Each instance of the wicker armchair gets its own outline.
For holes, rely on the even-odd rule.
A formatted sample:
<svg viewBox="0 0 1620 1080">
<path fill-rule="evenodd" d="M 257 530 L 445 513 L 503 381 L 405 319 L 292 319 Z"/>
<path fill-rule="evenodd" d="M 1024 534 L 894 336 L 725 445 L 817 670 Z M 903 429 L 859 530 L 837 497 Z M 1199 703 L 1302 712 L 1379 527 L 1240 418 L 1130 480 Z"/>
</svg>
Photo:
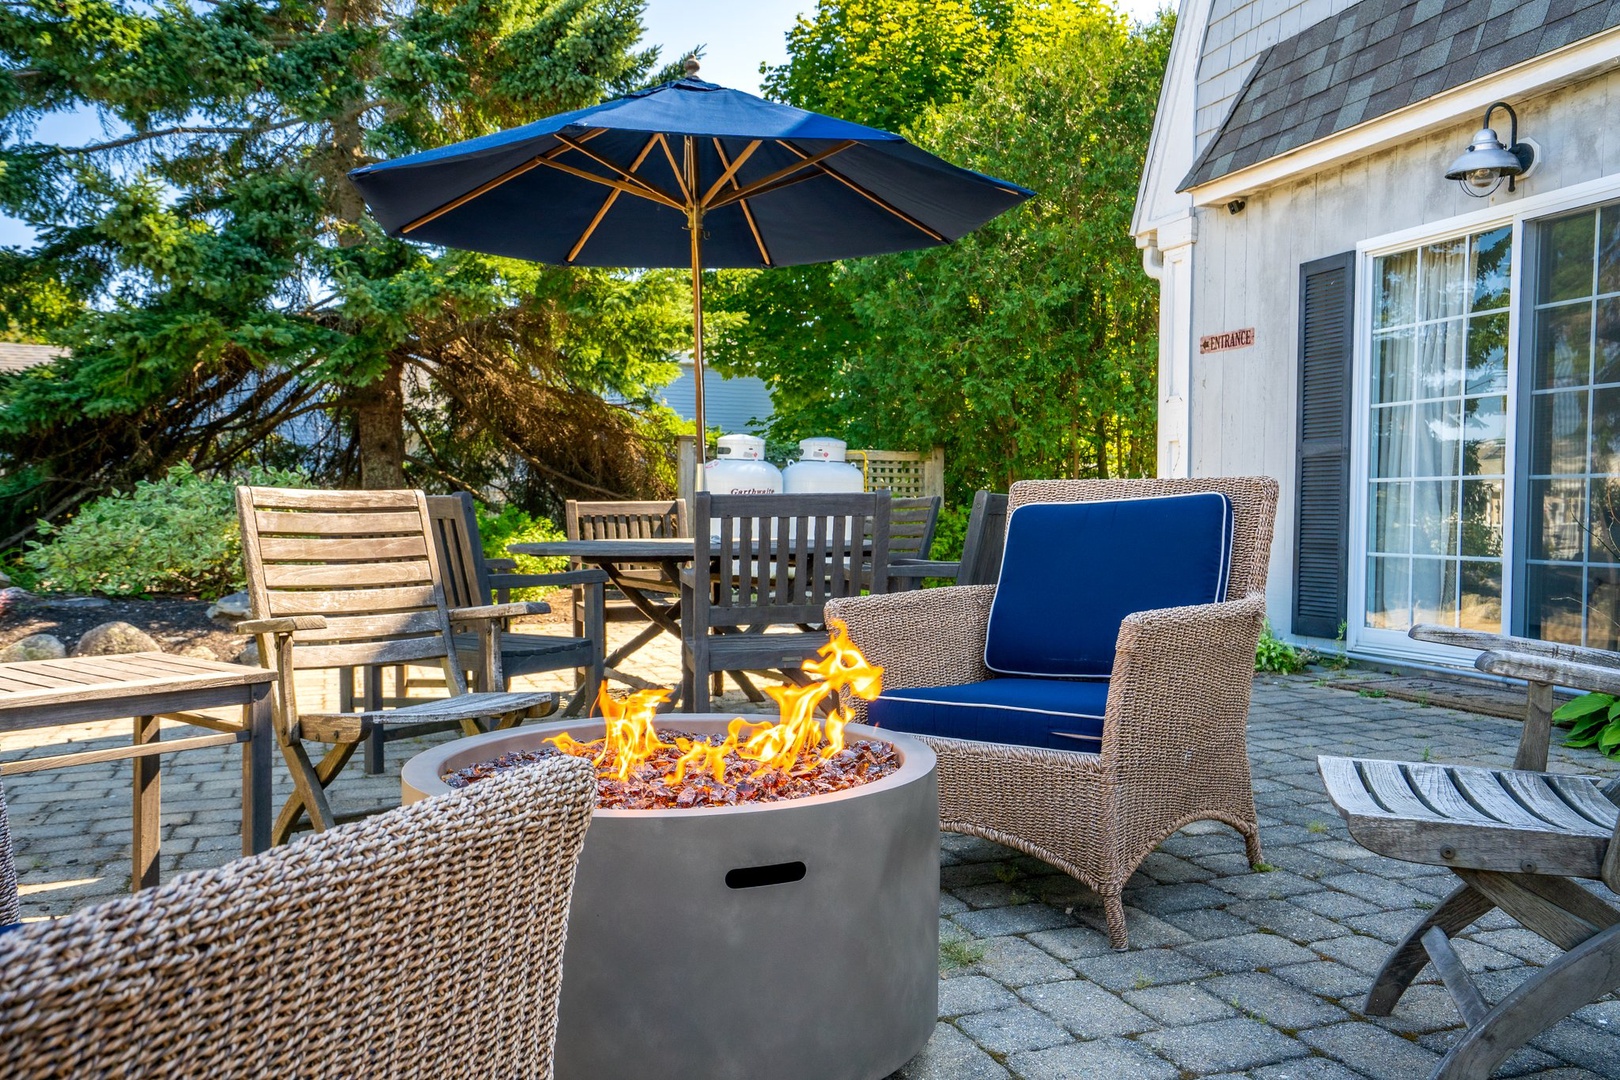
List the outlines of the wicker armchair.
<svg viewBox="0 0 1620 1080">
<path fill-rule="evenodd" d="M 0 935 L 0 1074 L 21 1077 L 213 1077 L 551 1076 L 562 955 L 575 868 L 595 797 L 594 773 L 583 759 L 555 759 L 208 871 L 184 874 L 158 887 Z"/>
<path fill-rule="evenodd" d="M 1215 491 L 1229 498 L 1232 514 L 1230 573 L 1225 602 L 1143 611 L 1127 616 L 1119 628 L 1097 753 L 921 736 L 938 754 L 942 829 L 997 841 L 1046 861 L 1095 889 L 1103 899 L 1112 946 L 1127 947 L 1122 888 L 1138 865 L 1168 836 L 1197 819 L 1228 823 L 1243 835 L 1251 865 L 1261 859 L 1246 745 L 1246 724 L 1257 643 L 1265 613 L 1264 593 L 1278 490 L 1275 480 L 1263 478 L 1026 481 L 1012 486 L 1008 506 L 1144 498 Z M 988 680 L 985 652 L 990 611 L 997 585 L 953 587 L 832 601 L 826 605 L 826 618 L 842 620 L 866 657 L 884 668 L 889 688 L 949 687 Z M 845 704 L 865 720 L 866 704 L 850 698 Z"/>
</svg>

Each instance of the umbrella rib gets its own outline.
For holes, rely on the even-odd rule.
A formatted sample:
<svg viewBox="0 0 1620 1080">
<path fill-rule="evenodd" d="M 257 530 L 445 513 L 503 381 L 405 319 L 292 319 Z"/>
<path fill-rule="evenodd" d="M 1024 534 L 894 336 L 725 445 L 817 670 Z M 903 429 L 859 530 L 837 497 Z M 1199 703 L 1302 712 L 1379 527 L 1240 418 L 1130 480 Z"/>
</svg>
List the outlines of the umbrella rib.
<svg viewBox="0 0 1620 1080">
<path fill-rule="evenodd" d="M 864 187 L 813 158 L 805 155 L 803 151 L 784 140 L 778 140 L 779 144 L 804 159 L 807 164 L 812 163 L 822 173 L 842 183 L 886 211 L 937 241 L 941 243 L 949 243 L 948 239 L 937 231 L 896 207 Z"/>
<path fill-rule="evenodd" d="M 623 181 L 640 189 L 651 196 L 661 196 L 673 203 L 674 199 L 634 173 L 635 165 L 628 171 L 609 160 L 587 149 L 577 141 L 558 134 L 557 137 L 562 143 L 617 174 Z"/>
<path fill-rule="evenodd" d="M 655 136 L 662 148 L 682 193 L 682 198 L 689 204 L 692 199 L 692 194 L 688 189 L 684 179 L 683 169 L 677 163 L 664 133 L 660 132 Z M 680 209 L 685 210 L 686 206 L 682 205 Z"/>
<path fill-rule="evenodd" d="M 716 137 L 713 141 L 725 170 L 704 195 L 700 204 L 706 208 L 710 206 L 716 194 L 730 182 L 732 187 L 738 187 L 733 178 L 736 172 L 762 144 L 761 140 L 751 140 L 734 162 L 727 164 L 720 140 Z"/>
<path fill-rule="evenodd" d="M 800 156 L 802 160 L 759 179 L 748 186 L 739 188 L 714 202 L 708 209 L 716 209 L 745 198 L 750 198 L 788 185 L 780 182 L 787 179 L 794 183 L 813 177 L 813 173 L 800 177 L 794 177 L 799 173 L 817 166 L 820 162 L 857 145 L 853 140 L 848 140 L 812 155 L 806 155 L 781 139 L 777 142 Z"/>
<path fill-rule="evenodd" d="M 581 236 L 573 246 L 565 260 L 570 265 L 575 259 L 593 234 L 595 230 L 616 201 L 620 193 L 617 189 L 610 191 L 605 200 Z M 654 146 L 657 138 L 650 138 L 637 157 L 631 167 L 632 170 L 639 168 Z"/>
<path fill-rule="evenodd" d="M 769 267 L 773 265 L 773 261 L 763 239 L 751 209 L 746 200 L 739 200 L 740 207 L 762 257 L 765 266 Z M 713 139 L 717 154 L 722 164 L 728 167 L 725 152 L 719 138 Z M 734 188 L 740 187 L 733 177 L 730 182 Z"/>
<path fill-rule="evenodd" d="M 667 206 L 684 212 L 685 206 L 656 189 L 648 189 L 609 177 L 602 176 L 550 159 L 543 159 L 538 163 L 546 166 L 595 183 Z"/>
<path fill-rule="evenodd" d="M 563 152 L 568 147 L 560 145 L 503 173 L 403 226 L 400 230 L 402 236 L 456 209 L 475 198 L 540 165 L 549 163 L 549 157 Z M 593 138 L 607 129 L 597 128 L 585 134 L 584 139 Z"/>
</svg>

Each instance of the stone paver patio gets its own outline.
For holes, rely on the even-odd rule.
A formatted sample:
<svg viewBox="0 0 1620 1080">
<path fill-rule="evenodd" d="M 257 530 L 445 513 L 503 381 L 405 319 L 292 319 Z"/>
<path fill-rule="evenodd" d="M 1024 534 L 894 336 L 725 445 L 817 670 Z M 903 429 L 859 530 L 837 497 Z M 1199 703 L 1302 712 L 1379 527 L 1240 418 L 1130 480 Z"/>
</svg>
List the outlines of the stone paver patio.
<svg viewBox="0 0 1620 1080">
<path fill-rule="evenodd" d="M 1453 885 L 1450 874 L 1374 857 L 1353 843 L 1326 799 L 1313 764 L 1319 752 L 1508 766 L 1518 737 L 1517 723 L 1338 690 L 1311 676 L 1257 679 L 1249 741 L 1268 870 L 1250 872 L 1235 832 L 1206 822 L 1174 835 L 1144 865 L 1125 894 L 1133 949 L 1121 954 L 1109 950 L 1100 906 L 1090 891 L 1035 860 L 973 837 L 942 836 L 940 1022 L 926 1050 L 897 1075 L 905 1080 L 1106 1078 L 1132 1080 L 1249 1076 L 1270 1080 L 1403 1079 L 1425 1077 L 1460 1029 L 1459 1017 L 1430 970 L 1389 1019 L 1367 1018 L 1358 1011 L 1371 977 L 1394 942 Z M 60 914 L 128 887 L 129 762 L 7 778 L 25 918 Z M 164 760 L 163 873 L 222 864 L 238 852 L 238 768 L 233 752 L 207 750 Z M 1620 1077 L 1620 1002 L 1608 998 L 1563 1022 L 1513 1057 L 1497 1075 L 1553 1078 Z M 1458 951 L 1493 1001 L 1551 953 L 1548 945 L 1495 912 L 1458 941 Z M 369 778 L 354 765 L 333 789 L 340 807 L 397 801 L 399 762 L 442 736 L 390 744 L 388 772 Z M 66 737 L 93 745 L 127 738 L 127 723 L 0 737 L 0 755 L 9 760 L 59 747 Z M 666 683 L 676 676 L 674 649 L 662 646 L 638 654 L 635 673 Z M 1617 768 L 1595 754 L 1553 748 L 1554 770 L 1612 774 Z M 745 702 L 733 690 L 715 707 L 740 710 Z M 277 802 L 290 785 L 277 766 Z"/>
</svg>

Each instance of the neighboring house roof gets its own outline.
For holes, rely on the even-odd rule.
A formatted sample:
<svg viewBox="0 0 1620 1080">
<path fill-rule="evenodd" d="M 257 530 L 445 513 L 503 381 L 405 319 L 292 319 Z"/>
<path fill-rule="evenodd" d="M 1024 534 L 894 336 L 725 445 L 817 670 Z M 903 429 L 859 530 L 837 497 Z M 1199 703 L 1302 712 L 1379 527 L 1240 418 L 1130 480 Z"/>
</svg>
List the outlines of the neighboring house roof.
<svg viewBox="0 0 1620 1080">
<path fill-rule="evenodd" d="M 0 374 L 19 372 L 51 361 L 66 355 L 66 350 L 53 346 L 0 342 Z"/>
<path fill-rule="evenodd" d="M 718 428 L 727 433 L 746 433 L 754 423 L 768 421 L 774 412 L 768 386 L 756 377 L 725 378 L 711 369 L 704 368 L 705 422 L 710 429 Z M 684 419 L 695 419 L 695 381 L 690 357 L 680 358 L 681 374 L 658 393 L 662 402 Z"/>
<path fill-rule="evenodd" d="M 1183 191 L 1563 47 L 1620 24 L 1620 0 L 1364 0 L 1275 45 L 1261 55 L 1220 130 L 1178 186 Z"/>
</svg>

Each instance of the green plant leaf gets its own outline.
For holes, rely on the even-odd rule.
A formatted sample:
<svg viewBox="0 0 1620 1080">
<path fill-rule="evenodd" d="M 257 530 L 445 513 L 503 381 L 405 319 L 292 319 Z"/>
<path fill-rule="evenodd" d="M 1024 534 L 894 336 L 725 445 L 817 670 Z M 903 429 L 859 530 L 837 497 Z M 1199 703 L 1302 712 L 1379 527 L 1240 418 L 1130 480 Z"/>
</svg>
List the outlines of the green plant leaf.
<svg viewBox="0 0 1620 1080">
<path fill-rule="evenodd" d="M 1616 699 L 1611 695 L 1600 693 L 1589 693 L 1566 703 L 1558 708 L 1552 715 L 1553 720 L 1559 722 L 1570 721 L 1603 710 L 1612 710 L 1617 704 Z"/>
<path fill-rule="evenodd" d="M 1615 756 L 1616 752 L 1620 750 L 1620 724 L 1612 724 L 1605 727 L 1598 739 L 1597 744 L 1599 750 L 1607 756 Z"/>
</svg>

